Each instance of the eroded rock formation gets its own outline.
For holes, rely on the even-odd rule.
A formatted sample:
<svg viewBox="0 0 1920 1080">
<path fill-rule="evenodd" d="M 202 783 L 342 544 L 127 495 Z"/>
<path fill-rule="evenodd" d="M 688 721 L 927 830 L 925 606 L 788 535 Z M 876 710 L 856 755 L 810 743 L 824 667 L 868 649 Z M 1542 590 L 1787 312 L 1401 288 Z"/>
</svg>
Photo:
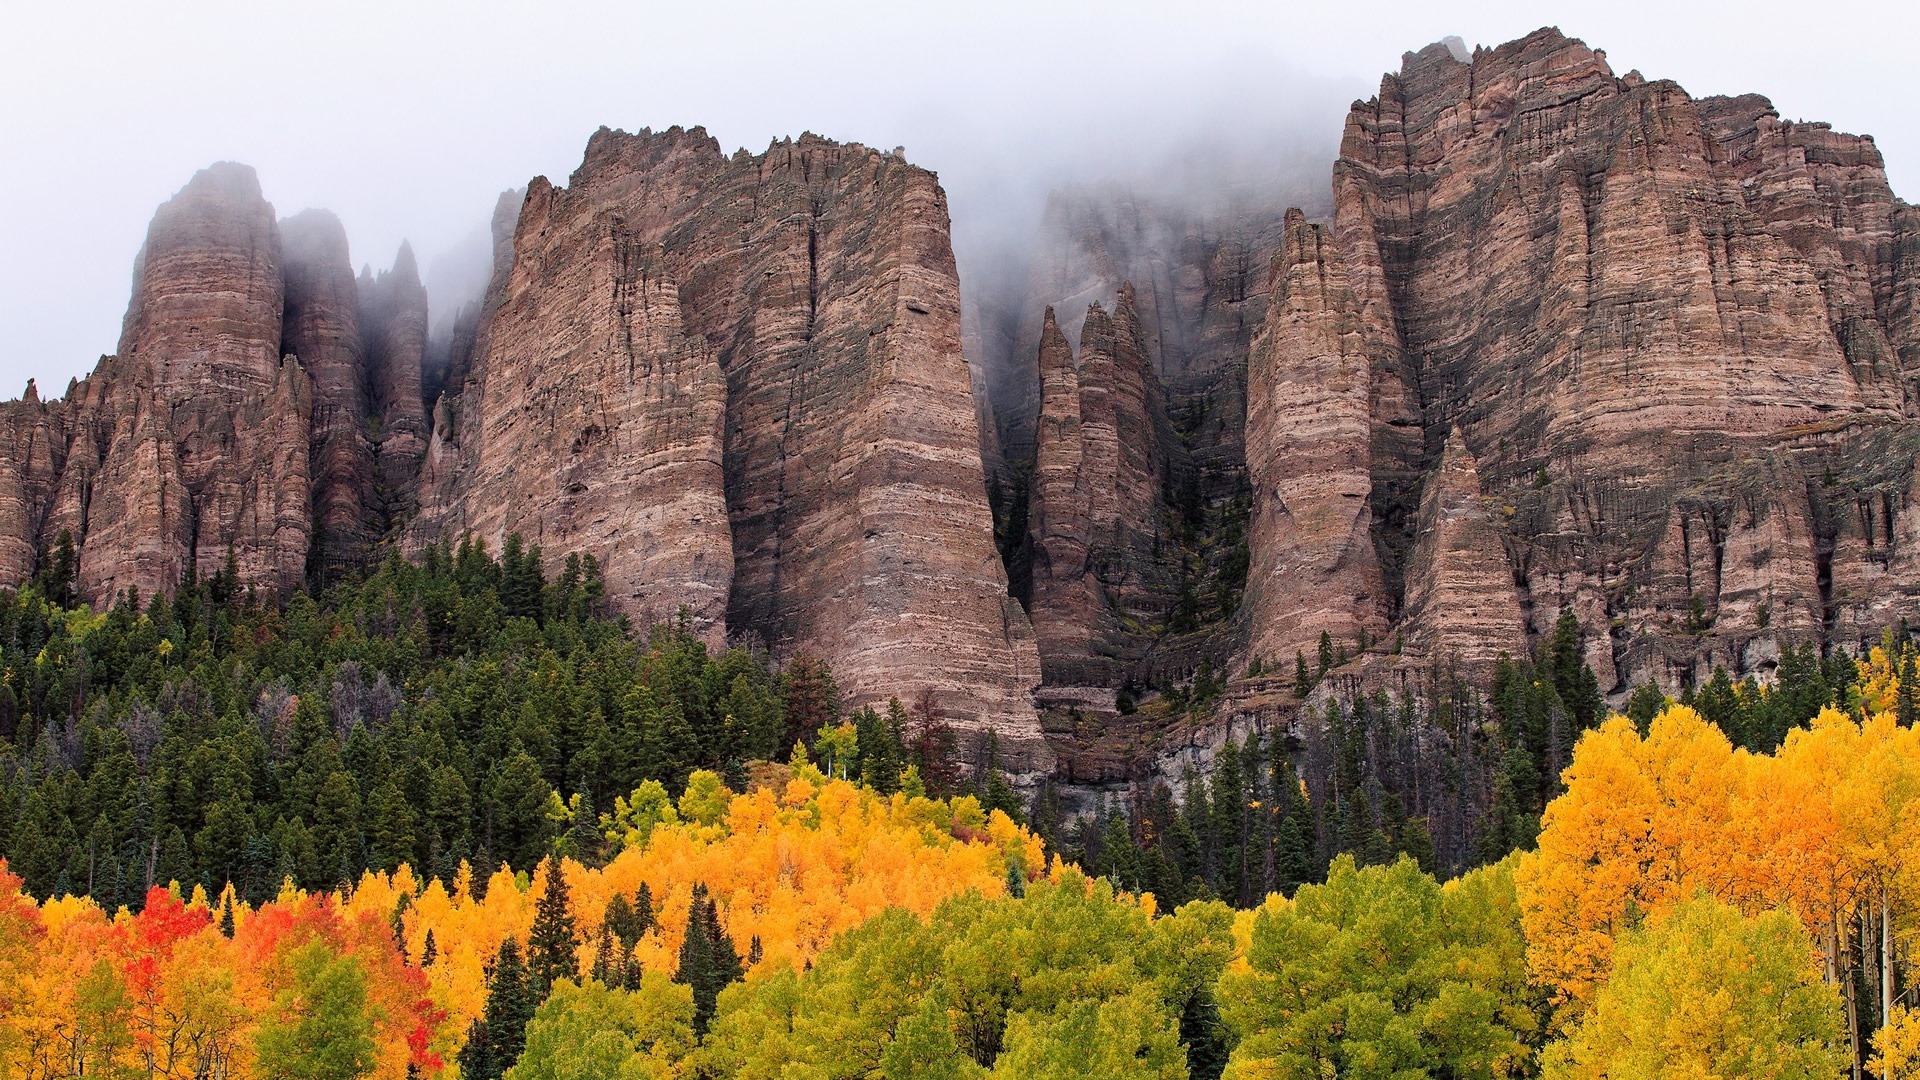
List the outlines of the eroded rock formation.
<svg viewBox="0 0 1920 1080">
<path fill-rule="evenodd" d="M 1248 368 L 1247 459 L 1254 500 L 1246 607 L 1250 654 L 1274 665 L 1290 661 L 1296 652 L 1312 656 L 1322 632 L 1342 641 L 1357 640 L 1364 629 L 1377 641 L 1385 624 L 1383 589 L 1372 536 L 1370 364 L 1357 300 L 1326 230 L 1295 213 L 1288 216 L 1283 247 L 1272 263 L 1266 322 L 1253 345 Z"/>
<path fill-rule="evenodd" d="M 1114 685 L 1123 680 L 1169 615 L 1176 598 L 1178 552 L 1165 527 L 1164 481 L 1169 433 L 1162 390 L 1148 358 L 1131 286 L 1123 284 L 1111 316 L 1096 301 L 1083 316 L 1077 364 L 1051 308 L 1046 309 L 1038 359 L 1041 401 L 1029 509 L 1032 611 L 1045 678 L 1060 684 Z"/>
<path fill-rule="evenodd" d="M 599 134 L 564 189 L 536 179 L 515 230 L 510 267 L 499 267 L 459 398 L 440 405 L 416 538 L 470 529 L 493 544 L 514 530 L 553 549 L 591 550 L 629 602 L 651 610 L 689 603 L 707 627 L 787 653 L 803 648 L 826 658 L 854 704 L 931 693 L 944 716 L 969 737 L 997 731 L 1002 755 L 1019 771 L 1048 767 L 1030 699 L 1040 674 L 1029 622 L 1008 591 L 993 542 L 968 371 L 960 350 L 959 297 L 944 198 L 933 176 L 889 154 L 810 137 L 777 143 L 764 154 L 726 156 L 702 130 Z"/>
<path fill-rule="evenodd" d="M 375 507 L 369 505 L 375 478 L 374 451 L 364 422 L 369 414 L 366 353 L 360 327 L 360 300 L 351 266 L 345 230 L 333 213 L 309 210 L 281 221 L 285 284 L 282 349 L 299 358 L 314 386 L 310 462 L 312 474 L 315 558 L 323 578 L 362 566 L 378 534 Z"/>
<path fill-rule="evenodd" d="M 1567 606 L 1589 627 L 1588 658 L 1610 690 L 1650 677 L 1670 686 L 1719 662 L 1743 670 L 1768 663 L 1781 646 L 1879 625 L 1911 612 L 1909 494 L 1915 441 L 1913 212 L 1893 199 L 1872 140 L 1784 121 L 1762 97 L 1692 99 L 1675 84 L 1613 74 L 1600 52 L 1546 29 L 1462 61 L 1441 45 L 1410 55 L 1373 100 L 1354 105 L 1336 172 L 1333 240 L 1355 301 L 1342 329 L 1355 343 L 1340 354 L 1367 358 L 1372 432 L 1366 483 L 1348 466 L 1354 501 L 1372 499 L 1369 544 L 1383 559 L 1380 612 L 1425 637 L 1450 579 L 1497 581 L 1504 561 L 1521 595 L 1476 606 L 1474 641 L 1514 641 L 1516 610 L 1536 636 Z M 1429 511 L 1471 501 L 1460 448 L 1469 448 L 1489 514 L 1436 533 Z M 1328 318 L 1268 333 L 1266 350 L 1327 357 Z M 1255 520 L 1254 571 L 1298 545 Z M 1277 634 L 1282 614 L 1264 609 L 1254 616 L 1255 643 Z M 1249 458 L 1264 434 L 1250 415 Z M 1350 400 L 1342 427 L 1356 456 Z M 1441 505 L 1421 508 L 1421 491 L 1440 492 Z"/>
</svg>

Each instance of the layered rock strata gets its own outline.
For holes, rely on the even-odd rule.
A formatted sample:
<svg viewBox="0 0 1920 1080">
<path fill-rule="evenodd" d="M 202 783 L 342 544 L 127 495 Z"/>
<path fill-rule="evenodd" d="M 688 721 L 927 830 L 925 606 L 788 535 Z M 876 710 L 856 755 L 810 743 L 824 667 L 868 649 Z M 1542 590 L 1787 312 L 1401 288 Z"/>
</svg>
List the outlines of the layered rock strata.
<svg viewBox="0 0 1920 1080">
<path fill-rule="evenodd" d="M 100 411 L 80 421 L 106 450 L 81 506 L 55 509 L 84 523 L 78 582 L 82 596 L 99 603 L 132 586 L 144 594 L 170 589 L 191 566 L 215 573 L 230 559 L 244 581 L 279 590 L 295 589 L 303 579 L 310 531 L 308 414 L 311 407 L 309 378 L 299 363 L 281 353 L 284 284 L 278 228 L 251 168 L 225 163 L 203 171 L 157 212 L 135 267 L 134 288 L 117 355 L 92 376 L 103 382 Z"/>
<path fill-rule="evenodd" d="M 397 524 L 410 517 L 417 504 L 415 490 L 430 431 L 422 391 L 422 371 L 428 336 L 428 301 L 410 245 L 403 242 L 392 269 L 375 276 L 365 268 L 357 283 L 367 344 L 367 369 L 370 415 L 377 419 L 374 438 L 377 473 L 376 505 L 387 525 Z"/>
<path fill-rule="evenodd" d="M 203 171 L 157 211 L 138 259 L 119 350 L 54 402 L 43 402 L 33 387 L 21 401 L 0 405 L 0 437 L 13 443 L 0 468 L 0 583 L 30 578 L 65 532 L 78 548 L 78 595 L 98 607 L 133 589 L 143 597 L 172 590 L 185 575 L 234 572 L 240 585 L 282 594 L 363 564 L 383 528 L 375 444 L 367 436 L 380 382 L 371 376 L 362 300 L 349 267 L 344 230 L 330 214 L 311 210 L 278 223 L 250 167 L 224 162 Z M 416 477 L 402 468 L 393 485 L 410 493 Z M 417 310 L 424 335 L 424 294 L 402 305 Z M 412 412 L 421 416 L 416 357 Z"/>
<path fill-rule="evenodd" d="M 1372 434 L 1364 488 L 1350 456 L 1351 501 L 1371 500 L 1369 535 L 1387 587 L 1348 585 L 1380 617 L 1434 625 L 1427 611 L 1464 581 L 1513 579 L 1519 600 L 1476 607 L 1487 623 L 1450 646 L 1541 634 L 1565 606 L 1588 626 L 1588 658 L 1610 690 L 1650 678 L 1670 687 L 1717 664 L 1763 669 L 1785 644 L 1843 638 L 1913 611 L 1909 513 L 1915 441 L 1913 212 L 1891 196 L 1874 143 L 1818 124 L 1785 123 L 1762 97 L 1692 99 L 1674 83 L 1613 74 L 1601 52 L 1546 30 L 1461 61 L 1440 45 L 1410 55 L 1373 100 L 1354 105 L 1334 178 L 1333 242 L 1353 297 L 1350 356 L 1366 358 Z M 1434 532 L 1420 492 L 1467 507 L 1461 447 L 1472 448 L 1480 493 L 1495 510 L 1466 529 Z M 1262 342 L 1268 352 L 1327 357 L 1327 321 L 1305 319 Z M 1255 523 L 1255 570 L 1298 549 L 1295 537 Z M 1267 608 L 1253 614 L 1253 641 L 1270 640 L 1293 615 Z M 1267 426 L 1250 414 L 1249 461 Z"/>
<path fill-rule="evenodd" d="M 375 479 L 374 449 L 365 422 L 369 414 L 366 350 L 360 327 L 360 298 L 351 266 L 345 230 L 333 213 L 309 210 L 280 221 L 285 278 L 282 349 L 300 359 L 313 384 L 312 426 L 310 436 L 315 563 L 323 578 L 329 578 L 362 565 L 378 535 L 375 506 L 370 505 Z"/>
<path fill-rule="evenodd" d="M 1178 556 L 1164 527 L 1165 446 L 1171 442 L 1160 383 L 1148 358 L 1131 286 L 1123 284 L 1112 316 L 1095 302 L 1082 319 L 1078 364 L 1050 308 L 1046 309 L 1038 357 L 1041 407 L 1029 504 L 1032 612 L 1045 678 L 1055 684 L 1118 685 L 1152 641 L 1154 626 L 1167 620 L 1178 582 L 1167 566 Z"/>
<path fill-rule="evenodd" d="M 592 550 L 630 603 L 652 609 L 687 602 L 711 634 L 764 643 L 783 655 L 803 648 L 825 657 L 852 704 L 931 695 L 943 717 L 975 742 L 991 731 L 1016 771 L 1048 767 L 1030 698 L 1040 672 L 1028 619 L 1008 593 L 985 496 L 971 383 L 960 346 L 959 297 L 944 196 L 933 176 L 889 154 L 808 137 L 729 157 L 702 130 L 599 134 L 565 188 L 535 179 L 513 237 L 511 267 L 498 267 L 459 400 L 441 405 L 415 537 L 421 541 L 466 528 L 494 544 L 512 530 L 549 546 Z"/>
<path fill-rule="evenodd" d="M 1323 631 L 1342 641 L 1357 640 L 1364 630 L 1377 640 L 1384 628 L 1383 585 L 1373 543 L 1371 393 L 1370 364 L 1358 301 L 1327 230 L 1295 212 L 1288 216 L 1283 247 L 1272 263 L 1265 323 L 1253 344 L 1248 367 L 1247 459 L 1253 498 L 1246 608 L 1249 654 L 1272 665 L 1290 661 L 1296 652 L 1312 656 Z"/>
</svg>

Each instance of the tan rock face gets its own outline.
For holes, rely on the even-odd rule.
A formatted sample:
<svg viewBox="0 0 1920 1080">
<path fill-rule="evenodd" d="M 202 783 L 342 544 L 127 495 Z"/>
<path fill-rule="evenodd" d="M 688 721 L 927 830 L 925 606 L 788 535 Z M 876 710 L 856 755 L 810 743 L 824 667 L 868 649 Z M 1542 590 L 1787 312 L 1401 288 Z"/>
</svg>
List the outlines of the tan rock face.
<svg viewBox="0 0 1920 1080">
<path fill-rule="evenodd" d="M 1816 124 L 1786 124 L 1761 97 L 1691 99 L 1675 84 L 1613 75 L 1602 55 L 1549 29 L 1460 62 L 1439 45 L 1408 56 L 1375 99 L 1354 106 L 1335 173 L 1334 242 L 1355 302 L 1350 322 L 1306 317 L 1268 331 L 1265 354 L 1368 358 L 1372 460 L 1341 458 L 1353 500 L 1371 499 L 1370 541 L 1387 587 L 1380 609 L 1417 641 L 1461 611 L 1454 649 L 1513 641 L 1516 609 L 1537 635 L 1568 605 L 1589 625 L 1589 661 L 1611 686 L 1652 677 L 1670 685 L 1713 664 L 1764 665 L 1782 646 L 1909 611 L 1900 559 L 1914 442 L 1914 214 L 1891 196 L 1873 142 Z M 1471 447 L 1479 492 L 1495 512 L 1451 533 L 1432 528 L 1431 492 L 1464 507 L 1469 495 L 1458 447 Z M 1470 581 L 1497 582 L 1503 562 L 1520 584 L 1517 609 L 1494 589 L 1478 607 L 1445 598 Z M 1261 417 L 1259 377 L 1250 379 L 1249 467 L 1269 433 L 1300 430 Z M 1256 508 L 1255 554 L 1292 548 L 1271 535 L 1265 493 Z M 1254 641 L 1272 640 L 1280 614 L 1264 609 L 1254 617 Z M 1353 444 L 1356 411 L 1350 399 L 1331 424 Z"/>
<path fill-rule="evenodd" d="M 410 517 L 416 507 L 415 490 L 430 431 L 422 394 L 422 369 L 428 334 L 428 301 L 410 245 L 403 242 L 392 269 L 375 278 L 364 272 L 358 286 L 367 343 L 367 381 L 371 392 L 370 411 L 378 420 L 374 451 L 378 476 L 376 503 L 387 524 L 396 524 Z"/>
<path fill-rule="evenodd" d="M 520 219 L 520 250 L 490 330 L 494 361 L 480 387 L 478 457 L 464 477 L 466 527 L 496 543 L 514 531 L 551 553 L 592 552 L 605 563 L 609 595 L 640 622 L 667 621 L 682 604 L 691 606 L 696 626 L 721 645 L 734 563 L 722 458 L 727 384 L 712 346 L 684 329 L 677 287 L 667 275 L 657 249 L 634 237 L 619 218 L 587 199 L 537 183 Z"/>
<path fill-rule="evenodd" d="M 931 175 L 887 154 L 809 137 L 729 158 L 701 131 L 598 135 L 564 190 L 536 180 L 515 233 L 511 273 L 496 273 L 489 324 L 480 330 L 463 392 L 438 418 L 416 537 L 468 526 L 496 545 L 506 531 L 589 540 L 633 604 L 666 608 L 685 601 L 714 621 L 722 591 L 727 630 L 786 653 L 803 647 L 827 658 L 854 703 L 932 692 L 950 721 L 969 734 L 993 730 L 1017 769 L 1048 766 L 1029 694 L 1040 677 L 1029 622 L 1011 597 L 992 540 L 970 383 L 960 346 L 959 299 L 943 194 Z M 668 546 L 635 549 L 640 537 L 665 537 Z"/>
<path fill-rule="evenodd" d="M 1462 433 L 1450 433 L 1439 466 L 1428 478 L 1420 512 L 1416 544 L 1406 572 L 1407 590 L 1401 634 L 1405 656 L 1416 663 L 1439 662 L 1486 677 L 1501 654 L 1518 658 L 1528 655 L 1523 614 L 1494 510 L 1483 496 L 1475 458 Z"/>
<path fill-rule="evenodd" d="M 0 581 L 13 582 L 29 578 L 37 568 L 39 537 L 56 492 L 62 463 L 55 451 L 65 454 L 64 410 L 43 403 L 31 379 L 20 401 L 0 404 Z"/>
<path fill-rule="evenodd" d="M 171 588 L 190 565 L 215 573 L 231 554 L 243 581 L 282 592 L 300 585 L 310 533 L 308 443 L 310 384 L 304 369 L 280 354 L 284 289 L 279 232 L 251 168 L 224 163 L 203 171 L 157 212 L 139 260 L 118 356 L 97 370 L 102 411 L 82 421 L 107 448 L 84 500 L 79 589 L 97 604 L 132 586 L 145 595 Z"/>
<path fill-rule="evenodd" d="M 1028 515 L 1032 571 L 1030 600 L 1045 677 L 1054 684 L 1118 685 L 1153 641 L 1155 627 L 1167 619 L 1177 581 L 1168 566 L 1178 558 L 1163 527 L 1165 448 L 1171 442 L 1162 389 L 1149 361 L 1131 286 L 1122 285 L 1113 316 L 1095 303 L 1082 322 L 1078 367 L 1050 307 L 1045 314 L 1038 359 L 1041 404 Z"/>
<path fill-rule="evenodd" d="M 1250 654 L 1274 665 L 1288 662 L 1297 651 L 1311 656 L 1323 631 L 1341 642 L 1357 640 L 1363 627 L 1376 641 L 1385 625 L 1385 599 L 1373 542 L 1371 396 L 1369 361 L 1358 302 L 1327 230 L 1290 214 L 1283 248 L 1273 262 L 1265 325 L 1254 341 L 1248 367 L 1247 459 L 1254 500 L 1246 607 Z"/>
</svg>

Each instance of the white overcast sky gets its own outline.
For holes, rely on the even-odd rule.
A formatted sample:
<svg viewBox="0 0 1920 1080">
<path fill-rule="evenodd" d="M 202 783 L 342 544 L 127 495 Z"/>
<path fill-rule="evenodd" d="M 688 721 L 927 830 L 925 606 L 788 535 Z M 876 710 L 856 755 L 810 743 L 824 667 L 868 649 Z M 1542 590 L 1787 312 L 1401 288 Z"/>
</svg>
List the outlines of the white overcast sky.
<svg viewBox="0 0 1920 1080">
<path fill-rule="evenodd" d="M 905 145 L 910 159 L 942 172 L 956 216 L 1028 213 L 1034 192 L 1063 179 L 1150 172 L 1198 133 L 1256 156 L 1287 151 L 1290 131 L 1331 148 L 1351 99 L 1371 96 L 1402 53 L 1452 34 L 1490 46 L 1550 24 L 1607 52 L 1614 69 L 1676 79 L 1694 94 L 1763 92 L 1788 119 L 1817 119 L 1879 139 L 1897 194 L 1920 197 L 1920 100 L 1913 49 L 1920 35 L 1920 5 L 1909 0 L 1781 2 L 1446 3 L 1131 2 L 741 3 L 713 0 L 661 3 L 147 2 L 13 4 L 0 26 L 0 398 L 15 396 L 31 375 L 52 395 L 115 346 L 133 259 L 154 208 L 212 160 L 252 163 L 280 215 L 326 206 L 345 221 L 356 261 L 387 265 L 402 238 L 411 238 L 425 268 L 471 241 L 499 191 L 542 173 L 564 183 L 593 129 L 704 124 L 728 150 L 807 130 L 882 147 Z"/>
</svg>

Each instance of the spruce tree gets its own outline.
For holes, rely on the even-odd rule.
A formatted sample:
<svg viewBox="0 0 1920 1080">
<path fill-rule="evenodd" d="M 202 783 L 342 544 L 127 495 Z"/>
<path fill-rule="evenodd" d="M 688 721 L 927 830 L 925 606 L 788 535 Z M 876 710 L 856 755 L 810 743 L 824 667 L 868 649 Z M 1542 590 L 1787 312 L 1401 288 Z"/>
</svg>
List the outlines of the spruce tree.
<svg viewBox="0 0 1920 1080">
<path fill-rule="evenodd" d="M 594 962 L 590 972 L 590 978 L 605 986 L 616 989 L 625 989 L 626 958 L 624 949 L 618 938 L 612 931 L 609 921 L 603 920 L 597 939 Z"/>
<path fill-rule="evenodd" d="M 492 966 L 483 1014 L 469 1029 L 468 1043 L 460 1055 L 462 1080 L 499 1080 L 518 1059 L 524 1047 L 526 1027 L 540 1002 L 530 985 L 530 977 L 522 958 L 517 939 L 509 935 L 503 942 Z"/>
<path fill-rule="evenodd" d="M 528 943 L 528 965 L 533 996 L 536 1001 L 544 1000 L 554 983 L 562 979 L 579 980 L 578 941 L 571 909 L 569 889 L 559 860 L 550 856 L 544 861 L 546 888 L 538 904 Z"/>
<path fill-rule="evenodd" d="M 715 905 L 703 884 L 695 884 L 690 904 L 687 928 L 680 953 L 675 980 L 690 987 L 694 1001 L 694 1029 L 697 1036 L 704 1037 L 712 1021 L 719 992 L 744 974 L 739 956 L 731 939 L 720 926 Z"/>
</svg>

